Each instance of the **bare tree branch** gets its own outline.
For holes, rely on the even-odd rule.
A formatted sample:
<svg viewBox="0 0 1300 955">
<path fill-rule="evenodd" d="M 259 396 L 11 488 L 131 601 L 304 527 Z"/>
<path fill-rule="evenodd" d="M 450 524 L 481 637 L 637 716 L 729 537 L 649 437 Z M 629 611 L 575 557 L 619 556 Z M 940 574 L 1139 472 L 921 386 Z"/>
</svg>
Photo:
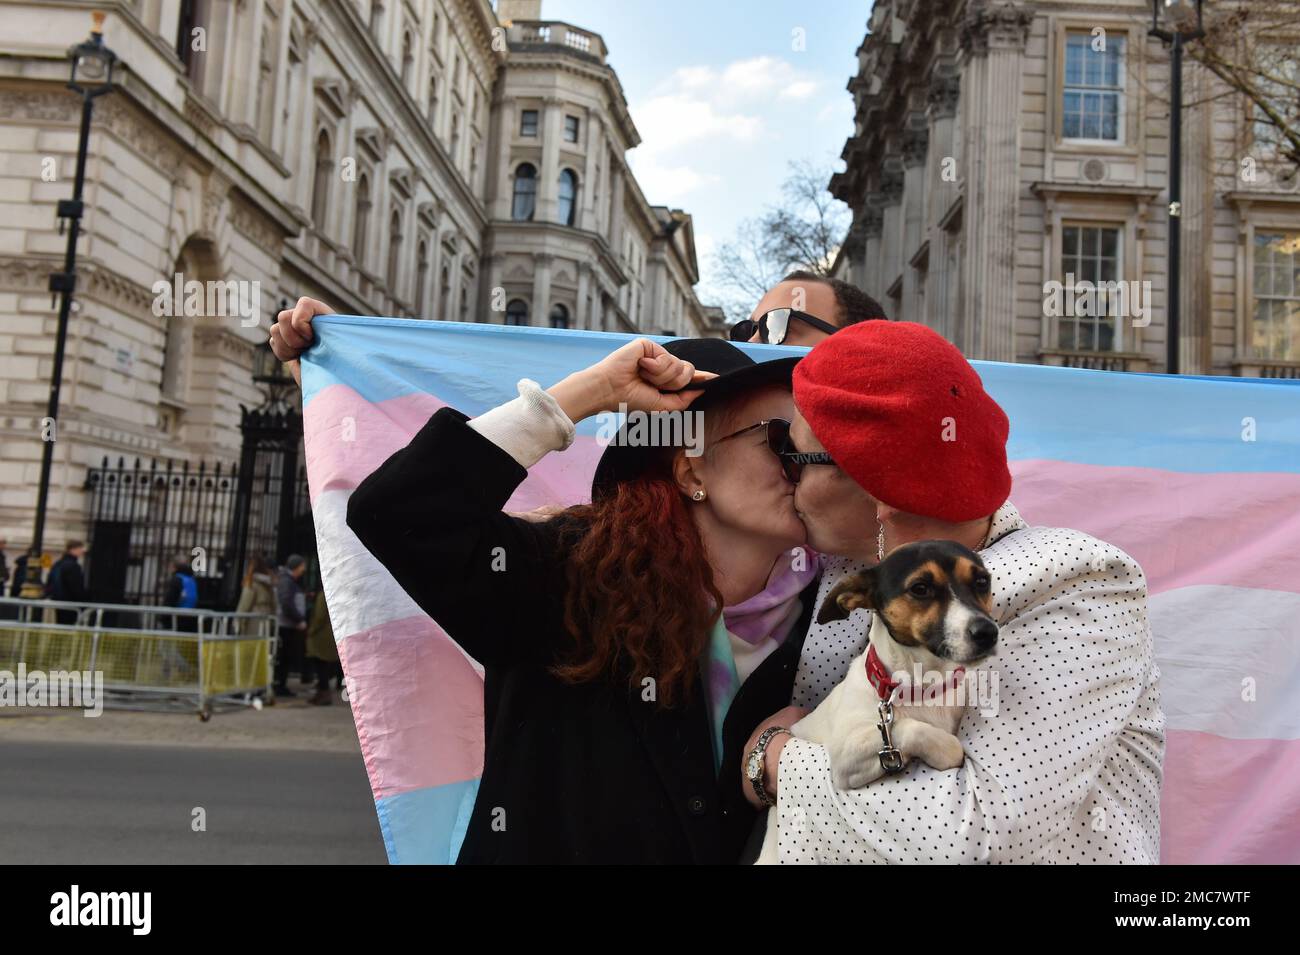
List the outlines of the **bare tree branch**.
<svg viewBox="0 0 1300 955">
<path fill-rule="evenodd" d="M 782 185 L 782 202 L 766 210 L 759 218 L 744 220 L 737 229 L 735 237 L 718 248 L 713 262 L 723 300 L 722 306 L 731 320 L 747 317 L 763 294 L 789 272 L 798 269 L 827 275 L 847 229 L 849 217 L 847 208 L 830 194 L 826 186 L 830 178 L 830 170 L 805 161 L 790 163 L 789 173 Z"/>
</svg>

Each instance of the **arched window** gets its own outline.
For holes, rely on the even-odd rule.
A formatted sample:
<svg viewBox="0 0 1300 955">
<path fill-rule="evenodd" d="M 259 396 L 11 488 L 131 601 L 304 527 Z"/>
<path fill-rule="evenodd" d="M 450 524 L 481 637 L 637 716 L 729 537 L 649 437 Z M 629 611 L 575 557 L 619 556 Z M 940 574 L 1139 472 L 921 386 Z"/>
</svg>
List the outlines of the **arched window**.
<svg viewBox="0 0 1300 955">
<path fill-rule="evenodd" d="M 401 72 L 401 83 L 405 89 L 408 85 L 413 61 L 412 36 L 409 30 L 403 33 L 402 49 Z"/>
<path fill-rule="evenodd" d="M 358 180 L 357 191 L 356 213 L 354 223 L 352 246 L 355 260 L 358 267 L 365 268 L 365 253 L 368 234 L 368 222 L 371 205 L 369 177 L 363 173 Z"/>
<path fill-rule="evenodd" d="M 401 244 L 403 239 L 401 218 L 398 210 L 393 210 L 390 217 L 389 244 L 386 274 L 386 280 L 389 294 L 395 297 L 399 296 L 398 286 Z"/>
<path fill-rule="evenodd" d="M 451 288 L 450 267 L 445 258 L 451 253 L 444 247 L 443 251 L 444 261 L 441 268 L 440 281 L 439 308 L 437 316 L 439 320 L 450 321 L 449 311 Z"/>
<path fill-rule="evenodd" d="M 506 325 L 512 325 L 521 326 L 529 324 L 528 315 L 528 304 L 524 301 L 520 299 L 514 299 L 508 303 L 506 311 Z"/>
<path fill-rule="evenodd" d="M 512 216 L 515 221 L 531 221 L 534 216 L 537 184 L 535 167 L 527 163 L 523 163 L 515 171 Z"/>
<path fill-rule="evenodd" d="M 324 233 L 328 208 L 329 188 L 332 177 L 333 158 L 330 137 L 323 128 L 319 133 L 316 145 L 316 159 L 311 206 L 313 223 L 318 231 Z"/>
<path fill-rule="evenodd" d="M 572 170 L 564 169 L 559 176 L 559 221 L 563 224 L 570 226 L 574 225 L 575 219 L 577 188 L 577 176 Z"/>
<path fill-rule="evenodd" d="M 551 310 L 549 320 L 552 328 L 568 329 L 569 325 L 569 313 L 567 308 L 562 304 L 555 304 Z"/>
<path fill-rule="evenodd" d="M 427 244 L 422 238 L 418 245 L 417 257 L 416 288 L 416 316 L 423 318 L 425 310 L 429 263 Z"/>
<path fill-rule="evenodd" d="M 459 306 L 459 321 L 466 322 L 469 320 L 470 296 L 470 287 L 468 282 L 462 282 L 461 287 Z"/>
<path fill-rule="evenodd" d="M 430 78 L 429 89 L 428 114 L 428 121 L 430 128 L 436 135 L 436 127 L 438 106 L 439 102 L 438 85 L 438 78 L 435 76 Z"/>
</svg>

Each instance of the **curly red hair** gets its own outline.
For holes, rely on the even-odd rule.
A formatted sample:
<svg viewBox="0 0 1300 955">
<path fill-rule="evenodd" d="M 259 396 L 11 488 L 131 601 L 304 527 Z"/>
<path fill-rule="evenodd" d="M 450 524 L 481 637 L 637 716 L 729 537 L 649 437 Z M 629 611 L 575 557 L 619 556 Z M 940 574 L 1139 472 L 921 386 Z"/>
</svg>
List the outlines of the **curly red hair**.
<svg viewBox="0 0 1300 955">
<path fill-rule="evenodd" d="M 704 546 L 679 489 L 671 479 L 667 455 L 660 466 L 633 480 L 623 482 L 591 504 L 567 509 L 570 543 L 568 550 L 565 624 L 575 643 L 570 659 L 552 670 L 563 680 L 578 683 L 615 673 L 625 675 L 630 687 L 641 687 L 646 677 L 654 680 L 657 701 L 669 706 L 688 698 L 722 601 Z"/>
</svg>

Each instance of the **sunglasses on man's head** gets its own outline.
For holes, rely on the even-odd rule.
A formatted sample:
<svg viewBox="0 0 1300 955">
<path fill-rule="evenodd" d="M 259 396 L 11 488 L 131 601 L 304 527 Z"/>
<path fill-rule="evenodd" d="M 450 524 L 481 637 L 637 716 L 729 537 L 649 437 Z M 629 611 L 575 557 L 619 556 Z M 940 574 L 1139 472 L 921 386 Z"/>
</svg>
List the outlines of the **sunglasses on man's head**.
<svg viewBox="0 0 1300 955">
<path fill-rule="evenodd" d="M 769 450 L 778 457 L 785 477 L 792 484 L 798 484 L 801 478 L 803 467 L 809 464 L 835 465 L 835 463 L 828 452 L 800 452 L 793 450 L 790 438 L 790 422 L 785 419 L 775 418 L 759 422 L 719 439 L 719 442 L 738 437 L 761 428 L 765 430 L 766 443 Z"/>
<path fill-rule="evenodd" d="M 791 321 L 797 320 L 827 334 L 832 334 L 838 330 L 836 326 L 832 325 L 805 312 L 790 308 L 778 308 L 768 312 L 757 320 L 745 319 L 732 326 L 729 339 L 734 342 L 747 342 L 752 338 L 756 329 L 760 332 L 760 339 L 762 343 L 777 345 L 782 344 L 787 336 Z"/>
</svg>

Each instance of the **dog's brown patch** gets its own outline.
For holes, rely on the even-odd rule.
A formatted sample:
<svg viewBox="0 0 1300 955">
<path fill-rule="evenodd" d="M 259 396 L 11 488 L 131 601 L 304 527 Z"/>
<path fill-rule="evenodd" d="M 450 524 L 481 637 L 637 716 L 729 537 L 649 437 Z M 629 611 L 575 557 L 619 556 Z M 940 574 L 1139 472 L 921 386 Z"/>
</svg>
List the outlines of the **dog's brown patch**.
<svg viewBox="0 0 1300 955">
<path fill-rule="evenodd" d="M 956 580 L 972 588 L 972 592 L 982 609 L 991 616 L 992 612 L 992 596 L 991 585 L 988 591 L 981 594 L 973 590 L 973 581 L 977 575 L 990 576 L 986 569 L 965 557 L 959 557 L 954 568 Z"/>
</svg>

